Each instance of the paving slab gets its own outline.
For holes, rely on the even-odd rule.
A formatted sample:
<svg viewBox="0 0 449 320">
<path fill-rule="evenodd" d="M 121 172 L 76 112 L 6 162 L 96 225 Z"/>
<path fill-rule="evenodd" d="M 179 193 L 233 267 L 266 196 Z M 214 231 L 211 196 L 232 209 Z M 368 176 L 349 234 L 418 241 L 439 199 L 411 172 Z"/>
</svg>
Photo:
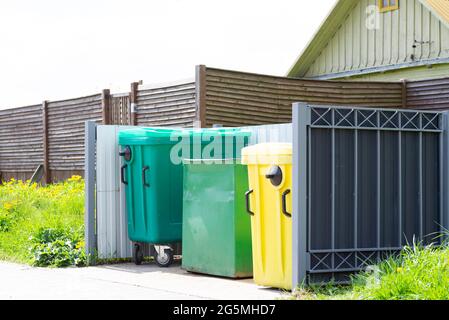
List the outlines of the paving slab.
<svg viewBox="0 0 449 320">
<path fill-rule="evenodd" d="M 263 288 L 255 285 L 251 279 L 241 280 L 233 280 L 188 273 L 180 268 L 179 262 L 167 269 L 163 269 L 154 264 L 150 263 L 139 266 L 132 264 L 109 265 L 83 268 L 66 268 L 62 269 L 44 268 L 38 268 L 6 262 L 0 262 L 0 299 L 47 299 L 66 300 L 89 299 L 126 300 L 130 299 L 137 300 L 269 300 L 281 298 L 283 294 L 281 290 Z"/>
</svg>

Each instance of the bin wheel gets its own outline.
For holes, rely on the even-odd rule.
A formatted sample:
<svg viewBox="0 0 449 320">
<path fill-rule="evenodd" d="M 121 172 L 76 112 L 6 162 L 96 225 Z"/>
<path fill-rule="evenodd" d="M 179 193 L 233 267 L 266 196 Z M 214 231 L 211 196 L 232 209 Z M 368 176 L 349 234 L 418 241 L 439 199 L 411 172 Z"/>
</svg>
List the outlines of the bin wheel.
<svg viewBox="0 0 449 320">
<path fill-rule="evenodd" d="M 171 249 L 164 249 L 162 254 L 158 254 L 156 250 L 154 257 L 154 258 L 158 266 L 165 268 L 169 267 L 173 262 L 174 261 L 174 257 L 173 250 Z"/>
<path fill-rule="evenodd" d="M 143 249 L 141 245 L 136 243 L 133 247 L 133 262 L 137 265 L 141 265 L 144 259 Z"/>
</svg>

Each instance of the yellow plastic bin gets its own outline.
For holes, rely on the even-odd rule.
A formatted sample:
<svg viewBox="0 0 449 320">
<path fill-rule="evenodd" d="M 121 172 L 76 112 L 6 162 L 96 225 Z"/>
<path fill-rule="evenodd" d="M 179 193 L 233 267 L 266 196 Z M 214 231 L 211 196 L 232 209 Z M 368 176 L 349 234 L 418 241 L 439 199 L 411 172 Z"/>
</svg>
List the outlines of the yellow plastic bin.
<svg viewBox="0 0 449 320">
<path fill-rule="evenodd" d="M 246 194 L 246 208 L 251 217 L 253 261 L 253 271 L 255 283 L 262 286 L 288 289 L 292 289 L 292 223 L 291 219 L 292 205 L 291 197 L 292 179 L 292 144 L 266 143 L 244 148 L 242 152 L 242 163 L 248 165 L 249 186 L 250 190 Z"/>
</svg>

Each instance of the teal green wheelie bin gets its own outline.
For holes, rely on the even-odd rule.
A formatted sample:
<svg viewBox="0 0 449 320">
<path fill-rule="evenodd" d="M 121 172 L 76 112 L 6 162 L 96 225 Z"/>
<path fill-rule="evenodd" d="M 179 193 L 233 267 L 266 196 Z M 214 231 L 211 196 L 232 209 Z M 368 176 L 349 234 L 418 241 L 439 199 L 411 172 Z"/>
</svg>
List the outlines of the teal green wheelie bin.
<svg viewBox="0 0 449 320">
<path fill-rule="evenodd" d="M 121 181 L 125 186 L 127 215 L 128 219 L 128 232 L 130 240 L 134 242 L 133 253 L 133 259 L 136 264 L 141 264 L 143 257 L 143 244 L 147 243 L 160 245 L 169 247 L 176 243 L 181 242 L 182 228 L 182 200 L 181 196 L 182 190 L 182 166 L 174 164 L 170 158 L 172 147 L 179 142 L 170 140 L 173 134 L 178 134 L 181 130 L 166 129 L 138 128 L 119 132 L 119 143 L 122 149 L 121 154 L 126 162 L 121 168 Z M 159 251 L 155 250 L 155 260 L 161 266 L 169 266 L 173 261 L 173 251 L 165 248 Z"/>
<path fill-rule="evenodd" d="M 247 146 L 250 133 L 235 129 L 209 129 L 199 130 L 152 128 L 138 128 L 121 131 L 119 135 L 120 154 L 124 159 L 124 164 L 121 168 L 121 180 L 125 187 L 129 239 L 134 242 L 133 260 L 137 264 L 141 264 L 143 257 L 143 244 L 147 243 L 155 245 L 160 249 L 155 249 L 155 260 L 160 266 L 167 267 L 173 262 L 173 254 L 172 245 L 182 241 L 182 212 L 183 172 L 182 159 L 188 159 L 197 153 L 204 159 L 209 159 L 216 156 L 222 158 L 228 153 L 240 155 L 241 148 L 234 145 Z M 222 148 L 217 148 L 216 154 L 208 149 L 218 136 L 221 140 Z"/>
<path fill-rule="evenodd" d="M 244 194 L 248 189 L 248 182 L 247 167 L 239 163 L 211 164 L 205 164 L 201 161 L 184 160 L 184 169 L 183 214 L 183 251 L 182 268 L 187 271 L 237 279 L 242 278 L 249 278 L 253 275 L 251 233 L 251 220 L 246 211 Z"/>
</svg>

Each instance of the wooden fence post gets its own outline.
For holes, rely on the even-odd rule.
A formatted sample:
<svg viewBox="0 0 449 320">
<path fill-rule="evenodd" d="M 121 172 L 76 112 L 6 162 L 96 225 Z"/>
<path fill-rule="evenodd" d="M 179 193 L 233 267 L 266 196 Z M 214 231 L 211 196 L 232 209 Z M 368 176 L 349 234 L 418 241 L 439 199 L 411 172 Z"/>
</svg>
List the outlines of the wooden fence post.
<svg viewBox="0 0 449 320">
<path fill-rule="evenodd" d="M 407 94 L 408 96 L 407 80 L 403 79 L 401 80 L 402 84 L 402 108 L 406 109 L 407 107 L 408 109 L 408 103 Z"/>
<path fill-rule="evenodd" d="M 196 88 L 196 107 L 197 113 L 196 122 L 195 126 L 201 128 L 207 126 L 206 119 L 206 65 L 197 65 L 196 68 L 196 78 L 195 82 Z"/>
<path fill-rule="evenodd" d="M 47 184 L 51 182 L 51 174 L 49 166 L 49 155 L 48 134 L 48 101 L 43 101 L 42 105 L 42 109 L 43 131 L 43 159 L 44 173 L 43 180 L 44 184 Z"/>
<path fill-rule="evenodd" d="M 141 82 L 133 82 L 132 84 L 131 82 L 130 101 L 130 111 L 129 109 L 130 115 L 130 123 L 133 127 L 137 125 L 137 118 L 136 116 L 137 112 L 138 92 L 138 87 Z"/>
<path fill-rule="evenodd" d="M 108 89 L 104 89 L 102 92 L 102 123 L 105 125 L 111 124 L 111 120 L 110 103 L 110 90 Z"/>
</svg>

